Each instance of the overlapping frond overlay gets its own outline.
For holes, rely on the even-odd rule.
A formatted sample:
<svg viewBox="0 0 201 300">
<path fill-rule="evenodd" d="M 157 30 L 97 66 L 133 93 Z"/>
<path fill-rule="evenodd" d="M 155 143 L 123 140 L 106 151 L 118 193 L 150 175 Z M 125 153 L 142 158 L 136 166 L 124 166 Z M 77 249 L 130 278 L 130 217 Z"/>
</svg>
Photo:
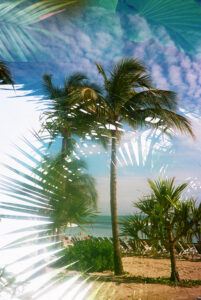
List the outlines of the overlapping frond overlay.
<svg viewBox="0 0 201 300">
<path fill-rule="evenodd" d="M 83 1 L 77 0 L 61 0 L 63 1 L 47 0 L 32 1 L 24 0 L 15 0 L 11 1 L 3 0 L 0 4 L 0 33 L 1 37 L 0 50 L 0 55 L 3 60 L 11 62 L 14 61 L 22 61 L 24 62 L 36 60 L 37 61 L 42 57 L 43 53 L 47 53 L 46 46 L 47 42 L 54 33 L 49 32 L 43 25 L 47 19 L 66 10 L 71 10 L 80 5 L 82 5 Z M 46 41 L 44 44 L 43 40 Z"/>
<path fill-rule="evenodd" d="M 0 190 L 1 188 L 2 199 L 0 204 L 2 225 L 0 252 L 1 256 L 0 289 L 1 297 L 9 299 L 15 296 L 21 299 L 64 299 L 86 299 L 86 296 L 94 300 L 97 291 L 88 281 L 89 277 L 82 278 L 82 275 L 75 274 L 65 275 L 68 266 L 61 268 L 56 264 L 63 255 L 63 248 L 62 235 L 67 227 L 89 222 L 96 210 L 96 199 L 97 197 L 93 179 L 87 172 L 85 163 L 75 158 L 67 156 L 63 157 L 59 155 L 47 154 L 47 143 L 43 140 L 37 138 L 36 146 L 24 138 L 24 144 L 21 148 L 17 148 L 19 155 L 14 156 L 10 156 L 10 163 L 4 165 L 6 171 L 1 177 Z M 15 221 L 15 227 L 12 226 Z"/>
<path fill-rule="evenodd" d="M 115 0 L 111 1 L 99 0 L 64 0 L 60 1 L 52 0 L 40 0 L 36 2 L 27 0 L 16 0 L 12 1 L 2 0 L 0 6 L 0 32 L 1 36 L 0 51 L 0 57 L 5 61 L 13 62 L 50 61 L 55 54 L 48 50 L 48 46 L 52 43 L 56 46 L 59 42 L 62 48 L 67 42 L 64 33 L 57 31 L 57 33 L 52 32 L 49 25 L 58 21 L 57 16 L 65 12 L 69 13 L 65 17 L 67 21 L 70 15 L 75 9 L 82 13 L 85 7 L 97 7 L 111 13 L 116 21 L 120 16 L 121 25 L 124 30 L 124 38 L 137 42 L 142 42 L 148 38 L 156 39 L 165 43 L 164 30 L 178 47 L 178 48 L 190 51 L 198 47 L 201 35 L 200 27 L 201 7 L 200 2 L 193 0 L 184 1 L 180 0 L 175 1 L 169 0 L 160 1 L 154 0 L 139 0 L 135 1 L 131 0 Z M 75 14 L 75 18 L 79 18 L 79 14 Z M 64 22 L 62 17 L 60 22 Z"/>
<path fill-rule="evenodd" d="M 201 34 L 200 28 L 201 8 L 200 2 L 195 0 L 190 0 L 186 1 L 178 0 L 173 1 L 171 0 L 122 0 L 118 2 L 117 10 L 122 17 L 123 27 L 125 24 L 125 33 L 130 40 L 136 41 L 140 42 L 148 38 L 159 38 L 159 40 L 166 42 L 163 38 L 164 32 L 165 30 L 167 33 L 178 47 L 187 51 L 195 50 L 196 47 L 199 46 Z M 148 31 L 148 26 L 152 30 Z"/>
</svg>

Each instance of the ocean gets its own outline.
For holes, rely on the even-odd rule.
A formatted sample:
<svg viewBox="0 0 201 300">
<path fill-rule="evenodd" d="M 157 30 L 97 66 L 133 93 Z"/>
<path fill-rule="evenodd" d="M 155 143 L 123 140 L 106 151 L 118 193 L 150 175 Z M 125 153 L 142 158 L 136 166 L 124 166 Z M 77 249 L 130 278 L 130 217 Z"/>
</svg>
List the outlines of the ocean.
<svg viewBox="0 0 201 300">
<path fill-rule="evenodd" d="M 93 223 L 85 225 L 82 225 L 82 227 L 75 227 L 67 228 L 65 231 L 66 235 L 71 236 L 76 236 L 83 237 L 89 235 L 97 237 L 112 237 L 112 233 L 111 218 L 110 216 L 102 215 L 98 215 L 100 216 L 96 216 L 93 220 Z M 119 221 L 127 217 L 125 216 L 119 216 Z"/>
</svg>

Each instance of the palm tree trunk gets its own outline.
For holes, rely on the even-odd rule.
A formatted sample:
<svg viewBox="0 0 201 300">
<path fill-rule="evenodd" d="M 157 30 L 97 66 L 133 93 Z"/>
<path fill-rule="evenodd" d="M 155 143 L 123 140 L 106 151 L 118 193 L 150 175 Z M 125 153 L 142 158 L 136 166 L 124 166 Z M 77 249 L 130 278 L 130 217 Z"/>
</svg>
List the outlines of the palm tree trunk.
<svg viewBox="0 0 201 300">
<path fill-rule="evenodd" d="M 170 280 L 174 282 L 179 282 L 180 280 L 179 274 L 177 269 L 176 262 L 176 256 L 175 243 L 171 242 L 169 246 L 170 248 L 170 252 L 171 268 L 171 275 Z"/>
<path fill-rule="evenodd" d="M 64 154 L 67 152 L 68 146 L 68 138 L 64 136 L 62 138 L 62 144 L 61 153 Z"/>
<path fill-rule="evenodd" d="M 116 179 L 117 175 L 116 158 L 116 131 L 112 131 L 112 140 L 111 155 L 111 159 L 110 180 L 110 200 L 111 210 L 112 228 L 113 240 L 114 260 L 114 271 L 115 275 L 121 275 L 123 272 L 123 267 L 121 257 L 120 245 L 119 240 L 118 220 L 117 207 L 117 200 Z"/>
</svg>

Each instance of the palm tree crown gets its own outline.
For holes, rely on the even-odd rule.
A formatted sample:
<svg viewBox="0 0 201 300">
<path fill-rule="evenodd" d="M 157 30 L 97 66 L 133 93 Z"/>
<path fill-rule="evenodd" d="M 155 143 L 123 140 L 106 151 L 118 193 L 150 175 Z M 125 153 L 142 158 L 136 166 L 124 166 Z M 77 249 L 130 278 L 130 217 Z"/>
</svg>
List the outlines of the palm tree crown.
<svg viewBox="0 0 201 300">
<path fill-rule="evenodd" d="M 43 129 L 47 129 L 50 134 L 53 138 L 59 135 L 62 135 L 62 151 L 66 151 L 70 152 L 72 149 L 75 141 L 73 136 L 84 137 L 89 133 L 96 131 L 96 134 L 92 135 L 95 140 L 99 140 L 105 147 L 106 143 L 106 139 L 101 135 L 104 131 L 97 123 L 96 116 L 94 113 L 96 105 L 94 102 L 94 97 L 97 101 L 96 94 L 100 93 L 96 85 L 88 83 L 85 75 L 81 73 L 74 73 L 69 78 L 65 79 L 63 87 L 57 87 L 52 82 L 52 76 L 47 74 L 43 75 L 44 89 L 47 96 L 45 100 L 47 105 L 46 110 L 43 114 L 44 121 L 43 125 Z"/>
<path fill-rule="evenodd" d="M 108 76 L 101 65 L 97 64 L 98 71 L 102 75 L 104 82 L 104 93 L 102 97 L 105 109 L 105 115 L 108 122 L 116 127 L 119 127 L 126 123 L 136 129 L 139 127 L 145 126 L 161 128 L 163 130 L 176 129 L 184 133 L 193 134 L 190 123 L 186 118 L 176 113 L 177 105 L 177 98 L 175 93 L 171 91 L 162 90 L 154 88 L 145 68 L 142 63 L 135 59 L 124 59 L 115 65 L 109 77 Z"/>
</svg>

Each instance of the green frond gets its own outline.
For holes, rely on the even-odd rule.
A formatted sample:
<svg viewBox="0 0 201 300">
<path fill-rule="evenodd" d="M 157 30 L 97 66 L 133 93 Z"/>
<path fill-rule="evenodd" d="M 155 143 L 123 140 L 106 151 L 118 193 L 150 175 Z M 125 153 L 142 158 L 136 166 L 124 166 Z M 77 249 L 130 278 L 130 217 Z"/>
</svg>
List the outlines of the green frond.
<svg viewBox="0 0 201 300">
<path fill-rule="evenodd" d="M 131 106 L 130 108 L 122 108 L 122 119 L 126 122 L 132 127 L 136 129 L 140 127 L 144 127 L 160 129 L 163 132 L 169 134 L 173 133 L 178 132 L 189 135 L 194 138 L 195 138 L 190 121 L 185 117 L 176 113 L 176 112 L 157 106 L 154 108 L 135 109 Z"/>
<path fill-rule="evenodd" d="M 12 84 L 13 86 L 14 82 L 15 81 L 13 81 L 11 73 L 8 67 L 5 62 L 1 61 L 0 62 L 0 84 Z"/>
<path fill-rule="evenodd" d="M 34 58 L 38 53 L 44 51 L 43 47 L 40 44 L 35 36 L 40 32 L 43 37 L 47 38 L 51 35 L 49 32 L 38 27 L 38 23 L 51 16 L 71 6 L 69 5 L 81 4 L 81 1 L 77 0 L 63 0 L 58 2 L 57 0 L 40 0 L 35 3 L 30 4 L 27 0 L 17 0 L 13 1 L 3 1 L 0 5 L 0 29 L 1 39 L 0 50 L 1 56 L 4 60 L 9 61 L 13 61 L 16 59 L 23 61 L 27 61 L 30 57 Z M 12 50 L 10 50 L 10 46 L 12 43 Z"/>
<path fill-rule="evenodd" d="M 193 132 L 190 120 L 189 120 L 185 117 L 172 111 L 165 109 L 158 109 L 158 118 L 160 118 L 161 126 L 163 126 L 169 129 L 175 130 L 180 132 L 184 134 L 190 135 L 191 137 L 195 138 L 195 136 Z"/>
<path fill-rule="evenodd" d="M 104 84 L 107 91 L 109 87 L 109 81 L 107 77 L 106 73 L 103 68 L 102 65 L 101 65 L 97 63 L 96 62 L 96 66 L 98 70 L 99 74 L 101 74 L 103 78 L 104 82 Z"/>
<path fill-rule="evenodd" d="M 50 74 L 44 74 L 43 77 L 43 87 L 45 94 L 45 95 L 47 98 L 48 99 L 57 99 L 63 96 L 63 95 L 58 87 L 55 86 L 52 81 L 52 75 Z"/>
<path fill-rule="evenodd" d="M 137 93 L 135 93 L 133 97 L 132 96 L 128 103 L 127 101 L 127 106 L 132 106 L 135 110 L 135 108 L 139 109 L 140 108 L 154 108 L 158 106 L 162 108 L 170 109 L 174 111 L 176 110 L 177 106 L 177 96 L 175 92 L 157 89 L 150 89 Z"/>
<path fill-rule="evenodd" d="M 47 130 L 52 138 L 60 135 L 65 138 L 66 136 L 70 142 L 76 136 L 84 138 L 88 135 L 92 141 L 98 142 L 106 148 L 109 140 L 107 136 L 109 135 L 108 130 L 100 123 L 103 118 L 103 111 L 105 110 L 106 106 L 101 99 L 101 89 L 95 84 L 88 82 L 86 76 L 81 73 L 74 73 L 68 79 L 67 77 L 64 83 L 64 87 L 57 88 L 53 83 L 51 75 L 46 74 L 43 76 L 44 88 L 47 98 L 45 102 L 46 105 L 43 113 L 41 119 L 43 121 L 42 125 L 43 131 Z"/>
<path fill-rule="evenodd" d="M 65 82 L 64 83 L 64 90 L 68 92 L 69 89 L 72 88 L 78 88 L 84 84 L 82 83 L 88 79 L 86 75 L 82 73 L 78 72 L 76 72 L 69 76 L 69 78 L 66 78 Z"/>
<path fill-rule="evenodd" d="M 135 59 L 126 58 L 121 60 L 114 67 L 111 72 L 111 77 L 108 82 L 110 82 L 108 92 L 110 100 L 115 110 L 119 111 L 120 107 L 129 101 L 131 97 L 134 87 L 150 87 L 150 81 L 151 81 L 149 77 L 146 73 L 146 68 L 142 63 Z"/>
<path fill-rule="evenodd" d="M 111 73 L 111 75 L 114 81 L 119 79 L 117 78 L 125 76 L 128 74 L 142 74 L 146 73 L 146 69 L 145 67 L 139 60 L 131 58 L 123 58 L 125 59 L 121 59 L 114 67 Z"/>
<path fill-rule="evenodd" d="M 144 232 L 145 224 L 145 216 L 144 216 L 141 214 L 135 214 L 131 216 L 126 218 L 121 222 L 122 228 L 122 235 L 126 236 L 130 236 L 135 240 L 141 239 L 140 238 L 140 233 L 142 233 Z"/>
<path fill-rule="evenodd" d="M 182 195 L 183 191 L 187 188 L 188 184 L 187 183 L 183 183 L 176 186 L 175 185 L 175 178 L 166 179 L 162 179 L 158 178 L 160 179 L 154 181 L 149 179 L 148 183 L 152 191 L 152 195 L 151 197 L 162 207 L 166 209 L 170 208 L 171 206 L 175 208 L 176 209 L 180 209 L 180 202 Z M 143 199 L 142 204 L 144 201 Z"/>
<path fill-rule="evenodd" d="M 177 244 L 182 239 L 192 241 L 192 237 L 195 237 L 195 233 L 201 234 L 201 230 L 199 206 L 196 206 L 196 202 L 193 198 L 182 200 L 182 193 L 188 185 L 184 183 L 175 186 L 175 178 L 163 179 L 159 178 L 158 180 L 147 180 L 151 189 L 151 193 L 141 198 L 134 206 L 140 210 L 139 215 L 130 216 L 123 224 L 123 232 L 132 238 L 135 239 L 143 233 L 148 241 L 151 241 L 153 247 L 158 251 L 162 246 L 169 251 L 171 243 Z M 199 223 L 197 222 L 199 218 Z"/>
<path fill-rule="evenodd" d="M 191 122 L 185 117 L 177 113 L 177 96 L 175 92 L 153 88 L 150 77 L 147 75 L 145 66 L 142 63 L 135 59 L 130 58 L 126 58 L 121 60 L 115 65 L 110 73 L 110 77 L 109 80 L 102 66 L 101 65 L 97 65 L 98 72 L 102 75 L 105 82 L 107 79 L 107 85 L 104 86 L 105 90 L 100 96 L 99 98 L 104 105 L 104 109 L 101 111 L 104 113 L 105 123 L 115 124 L 116 121 L 121 122 L 130 126 L 135 130 L 141 127 L 147 127 L 161 130 L 161 132 L 171 135 L 175 131 L 185 134 L 187 134 L 194 138 L 194 134 L 192 129 Z"/>
<path fill-rule="evenodd" d="M 95 187 L 95 181 L 86 171 L 86 165 L 83 161 L 74 159 L 66 160 L 62 154 L 55 157 L 46 156 L 42 151 L 33 152 L 31 157 L 22 149 L 20 149 L 21 154 L 25 153 L 25 161 L 16 157 L 10 157 L 17 167 L 12 167 L 12 164 L 3 165 L 15 176 L 2 176 L 0 187 L 1 193 L 7 195 L 12 201 L 1 202 L 0 207 L 6 209 L 11 213 L 16 212 L 16 218 L 18 218 L 20 213 L 20 218 L 53 221 L 53 227 L 59 228 L 65 226 L 69 223 L 76 223 L 81 224 L 87 218 L 95 213 L 96 209 L 97 193 Z M 40 158 L 33 159 L 37 152 L 37 156 L 41 153 Z M 35 166 L 31 167 L 34 161 Z M 25 162 L 28 157 L 29 161 Z M 5 217 L 9 217 L 8 213 Z"/>
</svg>

